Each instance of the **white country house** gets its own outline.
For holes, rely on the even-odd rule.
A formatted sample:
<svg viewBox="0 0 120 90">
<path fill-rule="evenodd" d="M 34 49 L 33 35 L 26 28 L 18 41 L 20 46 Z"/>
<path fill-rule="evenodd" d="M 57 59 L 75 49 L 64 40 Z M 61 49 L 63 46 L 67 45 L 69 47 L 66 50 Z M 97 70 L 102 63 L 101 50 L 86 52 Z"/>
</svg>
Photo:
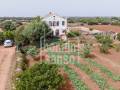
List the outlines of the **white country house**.
<svg viewBox="0 0 120 90">
<path fill-rule="evenodd" d="M 54 13 L 51 12 L 43 18 L 43 22 L 44 20 L 53 31 L 53 35 L 55 36 L 59 36 L 58 37 L 66 34 L 64 33 L 67 32 L 67 19 L 60 16 Z"/>
</svg>

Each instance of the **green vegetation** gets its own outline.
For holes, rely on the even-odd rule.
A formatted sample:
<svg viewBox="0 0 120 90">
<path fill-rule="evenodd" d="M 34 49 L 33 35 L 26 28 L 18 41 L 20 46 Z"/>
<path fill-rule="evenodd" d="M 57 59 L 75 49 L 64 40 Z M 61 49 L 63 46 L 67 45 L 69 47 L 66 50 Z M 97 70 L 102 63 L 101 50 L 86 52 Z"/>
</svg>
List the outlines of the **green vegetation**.
<svg viewBox="0 0 120 90">
<path fill-rule="evenodd" d="M 70 37 L 68 38 L 73 37 L 80 36 L 80 32 L 76 31 L 71 31 L 67 33 L 67 37 Z"/>
<path fill-rule="evenodd" d="M 114 80 L 116 81 L 120 81 L 120 76 L 119 75 L 115 75 L 112 71 L 108 69 L 104 66 L 100 64 L 99 64 L 96 62 L 90 59 L 86 59 L 84 60 L 90 63 L 90 64 L 98 68 L 104 73 Z"/>
<path fill-rule="evenodd" d="M 23 46 L 32 45 L 36 45 L 36 47 L 38 43 L 39 44 L 41 40 L 43 42 L 44 39 L 51 35 L 52 31 L 51 33 L 51 30 L 45 22 L 44 23 L 40 17 L 36 17 L 33 21 L 24 27 L 23 26 L 21 27 L 17 30 L 16 30 L 15 34 L 16 34 L 15 38 L 16 46 L 17 44 L 18 48 L 22 48 Z M 46 34 L 45 35 L 45 36 L 42 35 Z"/>
<path fill-rule="evenodd" d="M 109 88 L 110 86 L 108 85 L 107 80 L 104 78 L 101 75 L 93 71 L 92 68 L 90 67 L 90 65 L 87 65 L 87 64 L 82 64 L 83 63 L 77 62 L 78 61 L 72 60 L 72 62 L 68 60 L 70 60 L 70 57 L 66 57 L 65 55 L 63 56 L 64 57 L 64 59 L 62 59 L 62 62 L 68 62 L 69 64 L 73 64 L 74 63 L 74 65 L 81 69 L 81 70 L 84 71 L 86 74 L 90 76 L 92 80 L 95 81 L 98 85 L 100 87 L 101 90 L 107 89 L 106 88 Z M 52 60 L 55 60 L 53 62 L 56 62 L 57 59 L 57 62 L 58 62 L 58 59 L 57 56 L 55 54 L 54 57 L 52 57 Z M 64 65 L 64 63 L 63 64 Z M 52 55 L 51 55 L 52 56 Z M 72 71 L 71 72 L 72 72 Z"/>
<path fill-rule="evenodd" d="M 105 90 L 103 89 L 108 88 L 107 80 L 101 76 L 97 73 L 94 72 L 91 68 L 91 67 L 85 64 L 80 64 L 82 63 L 75 62 L 75 65 L 78 67 L 87 74 L 97 83 L 101 90 Z"/>
<path fill-rule="evenodd" d="M 39 50 L 35 47 L 37 46 L 28 46 L 23 49 L 25 54 L 28 55 L 30 55 L 34 57 L 35 56 L 39 53 Z"/>
<path fill-rule="evenodd" d="M 101 52 L 104 53 L 108 53 L 110 48 L 111 48 L 113 42 L 110 36 L 106 35 L 96 35 L 96 37 L 97 41 L 101 44 L 100 49 Z"/>
<path fill-rule="evenodd" d="M 0 45 L 3 44 L 4 40 L 4 37 L 3 32 L 0 32 Z"/>
<path fill-rule="evenodd" d="M 16 29 L 15 23 L 12 21 L 4 21 L 2 24 L 3 27 L 1 28 L 5 31 L 12 31 Z"/>
<path fill-rule="evenodd" d="M 117 38 L 120 42 L 120 33 L 117 34 Z"/>
<path fill-rule="evenodd" d="M 63 67 L 65 72 L 67 73 L 69 78 L 72 82 L 74 86 L 75 89 L 78 90 L 89 90 L 85 83 L 80 79 L 79 75 L 77 75 L 75 71 L 70 68 L 66 65 L 65 66 L 64 62 L 68 62 L 71 63 L 70 58 L 68 55 L 64 55 L 62 61 L 61 61 L 60 57 L 62 56 L 58 55 L 57 56 L 53 54 L 52 55 L 50 54 L 52 64 L 53 63 L 59 64 L 62 68 Z"/>
<path fill-rule="evenodd" d="M 25 70 L 25 71 L 18 75 L 18 79 L 16 81 L 16 90 L 58 90 L 58 88 L 59 88 L 64 84 L 64 80 L 62 76 L 58 73 L 59 71 L 58 66 L 54 64 L 52 64 L 40 63 L 35 65 L 29 69 Z"/>
<path fill-rule="evenodd" d="M 9 39 L 13 40 L 14 42 L 14 31 L 3 31 L 5 32 L 0 32 L 0 45 L 2 45 L 4 41 L 4 40 Z"/>
<path fill-rule="evenodd" d="M 115 44 L 114 47 L 117 52 L 120 52 L 120 42 L 119 44 Z"/>
<path fill-rule="evenodd" d="M 4 39 L 9 39 L 14 40 L 14 33 L 15 35 L 14 31 L 5 31 L 4 33 L 3 31 Z"/>
<path fill-rule="evenodd" d="M 62 67 L 64 67 L 64 71 L 68 74 L 68 76 L 74 85 L 74 86 L 76 89 L 77 90 L 89 90 L 87 86 L 85 84 L 79 77 L 74 70 L 70 69 L 66 64 L 65 66 Z"/>
<path fill-rule="evenodd" d="M 84 47 L 82 49 L 82 55 L 85 57 L 89 57 L 89 56 L 91 52 L 91 45 L 89 44 L 84 44 Z"/>
<path fill-rule="evenodd" d="M 81 23 L 81 25 L 87 24 L 90 25 L 100 25 L 98 24 L 103 25 L 110 25 L 108 24 L 115 25 L 120 25 L 120 17 L 110 17 L 112 18 L 108 17 L 69 17 L 68 19 L 68 23 Z"/>
</svg>

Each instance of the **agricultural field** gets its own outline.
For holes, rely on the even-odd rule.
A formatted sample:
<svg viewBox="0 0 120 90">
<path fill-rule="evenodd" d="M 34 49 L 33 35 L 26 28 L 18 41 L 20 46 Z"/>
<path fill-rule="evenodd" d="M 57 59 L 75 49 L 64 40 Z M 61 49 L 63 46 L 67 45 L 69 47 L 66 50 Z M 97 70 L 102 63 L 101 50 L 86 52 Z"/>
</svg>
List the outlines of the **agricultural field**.
<svg viewBox="0 0 120 90">
<path fill-rule="evenodd" d="M 81 27 L 84 27 L 98 30 L 105 31 L 111 31 L 115 32 L 120 33 L 120 26 L 114 25 L 87 25 L 81 26 L 80 23 L 72 23 L 74 24 L 69 24 L 69 26 L 70 30 L 74 30 L 77 31 L 81 29 Z"/>
<path fill-rule="evenodd" d="M 63 44 L 65 45 L 62 45 L 62 50 L 59 45 L 47 48 L 48 55 L 50 60 L 51 60 L 50 63 L 56 63 L 61 66 L 61 68 L 67 76 L 67 80 L 69 79 L 72 83 L 70 87 L 70 89 L 66 86 L 68 86 L 68 83 L 65 83 L 67 84 L 63 87 L 67 87 L 68 88 L 64 90 L 118 90 L 120 89 L 120 70 L 116 68 L 118 68 L 120 67 L 120 63 L 119 58 L 120 58 L 119 53 L 114 50 L 111 51 L 113 51 L 112 53 L 107 55 L 99 53 L 99 52 L 96 46 L 96 49 L 91 53 L 95 56 L 92 58 L 84 58 L 82 54 L 77 52 L 80 51 L 75 49 L 74 48 L 74 44 L 71 44 L 69 48 L 67 44 Z M 70 48 L 71 46 L 72 48 L 72 49 Z M 117 57 L 114 56 L 118 55 L 117 56 Z M 63 90 L 65 89 L 61 89 Z M 72 86 L 72 89 L 71 88 Z"/>
<path fill-rule="evenodd" d="M 109 31 L 120 32 L 120 26 L 110 25 L 86 25 L 85 27 L 91 28 L 104 31 Z"/>
</svg>

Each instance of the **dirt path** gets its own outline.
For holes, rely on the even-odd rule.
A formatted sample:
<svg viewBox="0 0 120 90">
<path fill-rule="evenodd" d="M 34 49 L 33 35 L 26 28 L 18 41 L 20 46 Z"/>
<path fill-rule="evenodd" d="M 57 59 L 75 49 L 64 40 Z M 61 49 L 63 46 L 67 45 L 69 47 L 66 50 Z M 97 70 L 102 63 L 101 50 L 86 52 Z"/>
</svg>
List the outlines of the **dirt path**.
<svg viewBox="0 0 120 90">
<path fill-rule="evenodd" d="M 9 80 L 11 73 L 11 69 L 12 65 L 15 60 L 15 47 L 9 48 L 5 48 L 0 46 L 0 90 L 8 90 L 10 80 L 9 82 Z"/>
</svg>

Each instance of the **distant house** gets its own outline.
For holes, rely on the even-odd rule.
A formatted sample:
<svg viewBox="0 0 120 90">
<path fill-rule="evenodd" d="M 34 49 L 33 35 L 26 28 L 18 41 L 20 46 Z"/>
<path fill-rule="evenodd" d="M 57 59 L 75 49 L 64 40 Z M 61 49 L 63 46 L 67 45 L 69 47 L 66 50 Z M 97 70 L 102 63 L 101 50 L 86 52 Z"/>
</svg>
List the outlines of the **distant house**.
<svg viewBox="0 0 120 90">
<path fill-rule="evenodd" d="M 53 35 L 55 36 L 59 36 L 64 35 L 67 30 L 67 19 L 60 16 L 54 13 L 51 12 L 43 18 L 43 21 L 45 21 L 53 31 Z"/>
</svg>

